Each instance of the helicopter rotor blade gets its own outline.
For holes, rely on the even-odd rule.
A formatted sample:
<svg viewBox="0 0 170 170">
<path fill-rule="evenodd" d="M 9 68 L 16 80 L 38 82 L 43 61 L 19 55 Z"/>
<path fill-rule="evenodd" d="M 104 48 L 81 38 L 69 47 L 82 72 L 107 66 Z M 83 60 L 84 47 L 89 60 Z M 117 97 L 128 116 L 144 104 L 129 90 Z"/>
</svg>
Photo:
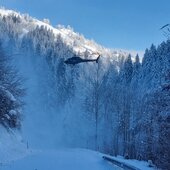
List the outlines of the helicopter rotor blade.
<svg viewBox="0 0 170 170">
<path fill-rule="evenodd" d="M 169 26 L 170 24 L 167 24 L 163 26 L 159 29 L 161 30 Z"/>
</svg>

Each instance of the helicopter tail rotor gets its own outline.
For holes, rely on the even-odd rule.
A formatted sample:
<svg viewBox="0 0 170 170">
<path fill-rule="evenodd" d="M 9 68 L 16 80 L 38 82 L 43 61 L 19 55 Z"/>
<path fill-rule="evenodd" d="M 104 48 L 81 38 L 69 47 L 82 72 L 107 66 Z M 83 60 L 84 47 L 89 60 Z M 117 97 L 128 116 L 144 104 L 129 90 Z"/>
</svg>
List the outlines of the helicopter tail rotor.
<svg viewBox="0 0 170 170">
<path fill-rule="evenodd" d="M 100 53 L 96 60 L 96 63 L 98 63 L 100 57 Z"/>
</svg>

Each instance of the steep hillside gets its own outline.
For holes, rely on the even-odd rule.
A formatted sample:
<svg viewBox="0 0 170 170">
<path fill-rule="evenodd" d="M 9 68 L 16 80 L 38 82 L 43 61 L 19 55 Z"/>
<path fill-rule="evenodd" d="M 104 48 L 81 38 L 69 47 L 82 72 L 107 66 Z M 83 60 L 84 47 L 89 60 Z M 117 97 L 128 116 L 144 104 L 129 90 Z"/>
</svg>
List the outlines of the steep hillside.
<svg viewBox="0 0 170 170">
<path fill-rule="evenodd" d="M 84 54 L 82 53 L 87 52 L 90 54 L 96 53 L 96 52 L 108 57 L 115 59 L 118 59 L 119 56 L 127 56 L 128 52 L 123 51 L 119 50 L 113 50 L 105 48 L 91 40 L 85 39 L 84 36 L 78 33 L 74 32 L 74 31 L 70 26 L 66 27 L 59 25 L 55 28 L 50 25 L 49 21 L 45 19 L 42 21 L 36 19 L 31 17 L 27 14 L 21 14 L 11 10 L 2 9 L 1 7 L 0 12 L 1 17 L 8 17 L 12 16 L 11 21 L 12 22 L 14 22 L 17 26 L 16 30 L 15 30 L 18 34 L 19 38 L 22 38 L 31 31 L 35 30 L 37 26 L 51 31 L 54 35 L 54 41 L 57 41 L 58 35 L 60 35 L 62 39 L 63 42 L 68 46 L 73 49 L 74 53 L 78 54 L 79 53 Z M 8 26 L 8 29 L 10 29 L 10 22 Z M 11 31 L 13 30 L 8 30 Z"/>
</svg>

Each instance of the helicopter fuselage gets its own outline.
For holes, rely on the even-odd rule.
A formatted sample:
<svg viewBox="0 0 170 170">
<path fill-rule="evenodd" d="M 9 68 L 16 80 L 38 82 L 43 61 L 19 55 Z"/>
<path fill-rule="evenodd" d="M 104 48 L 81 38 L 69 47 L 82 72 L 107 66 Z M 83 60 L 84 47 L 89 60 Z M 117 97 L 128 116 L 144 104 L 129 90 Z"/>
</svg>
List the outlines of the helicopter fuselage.
<svg viewBox="0 0 170 170">
<path fill-rule="evenodd" d="M 99 56 L 97 59 L 83 59 L 79 57 L 74 57 L 70 58 L 63 62 L 66 64 L 72 64 L 73 65 L 85 62 L 94 62 L 94 61 L 98 62 L 98 60 Z"/>
</svg>

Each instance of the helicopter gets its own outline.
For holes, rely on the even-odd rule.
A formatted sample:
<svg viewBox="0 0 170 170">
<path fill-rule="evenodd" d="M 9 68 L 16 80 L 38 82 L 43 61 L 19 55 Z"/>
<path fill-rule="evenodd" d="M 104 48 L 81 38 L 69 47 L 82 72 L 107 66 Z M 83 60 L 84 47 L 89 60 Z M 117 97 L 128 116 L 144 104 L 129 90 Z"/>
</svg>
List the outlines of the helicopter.
<svg viewBox="0 0 170 170">
<path fill-rule="evenodd" d="M 67 59 L 67 60 L 64 61 L 65 64 L 69 64 L 73 65 L 85 62 L 92 62 L 96 61 L 94 62 L 98 63 L 100 56 L 101 55 L 97 53 L 98 55 L 99 56 L 95 59 L 84 59 L 80 57 L 75 56 Z"/>
</svg>

